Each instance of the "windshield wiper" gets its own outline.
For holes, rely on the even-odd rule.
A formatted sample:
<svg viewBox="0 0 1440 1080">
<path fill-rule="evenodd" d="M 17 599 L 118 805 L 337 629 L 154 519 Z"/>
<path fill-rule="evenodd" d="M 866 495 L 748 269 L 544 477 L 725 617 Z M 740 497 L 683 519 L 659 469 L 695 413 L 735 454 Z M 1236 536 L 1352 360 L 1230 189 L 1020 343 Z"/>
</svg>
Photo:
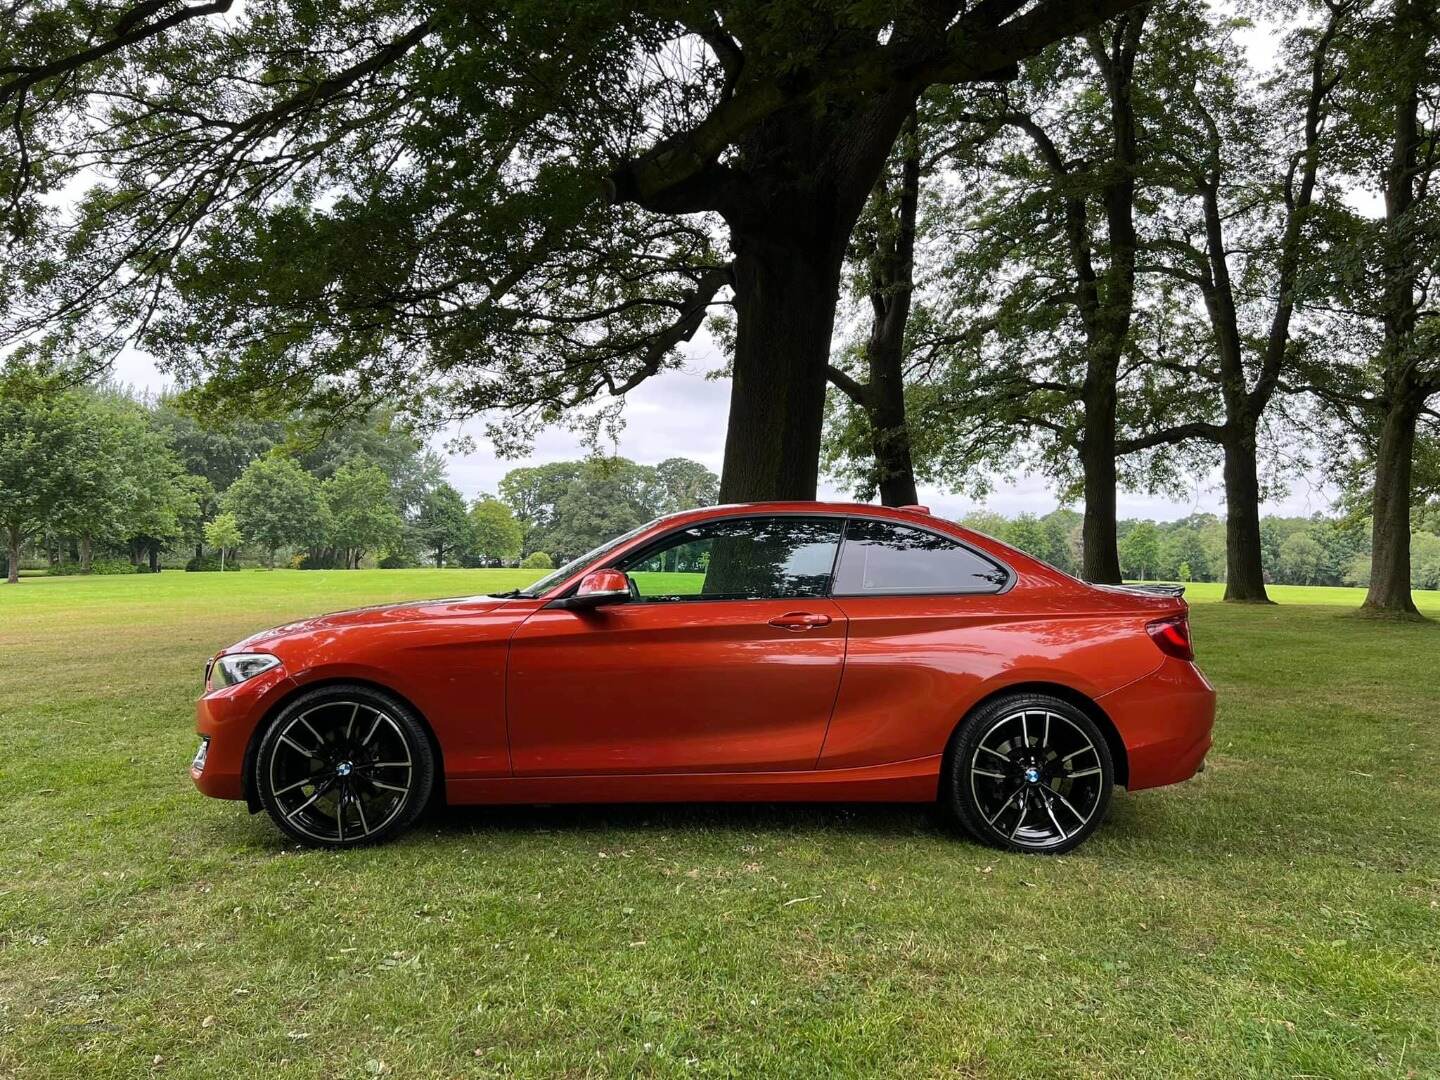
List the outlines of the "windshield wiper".
<svg viewBox="0 0 1440 1080">
<path fill-rule="evenodd" d="M 536 598 L 536 595 L 526 591 L 517 588 L 505 592 L 489 594 L 497 598 L 507 599 L 514 598 Z"/>
</svg>

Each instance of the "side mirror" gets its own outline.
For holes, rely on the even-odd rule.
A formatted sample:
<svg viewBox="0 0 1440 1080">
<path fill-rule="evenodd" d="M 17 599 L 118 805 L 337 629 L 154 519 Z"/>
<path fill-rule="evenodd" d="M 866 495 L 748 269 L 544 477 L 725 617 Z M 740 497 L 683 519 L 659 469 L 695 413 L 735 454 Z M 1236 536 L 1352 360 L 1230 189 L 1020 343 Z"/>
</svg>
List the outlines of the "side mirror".
<svg viewBox="0 0 1440 1080">
<path fill-rule="evenodd" d="M 581 581 L 575 595 L 554 602 L 549 606 L 575 610 L 586 610 L 619 603 L 629 602 L 632 598 L 627 575 L 614 569 L 600 569 L 587 574 Z"/>
</svg>

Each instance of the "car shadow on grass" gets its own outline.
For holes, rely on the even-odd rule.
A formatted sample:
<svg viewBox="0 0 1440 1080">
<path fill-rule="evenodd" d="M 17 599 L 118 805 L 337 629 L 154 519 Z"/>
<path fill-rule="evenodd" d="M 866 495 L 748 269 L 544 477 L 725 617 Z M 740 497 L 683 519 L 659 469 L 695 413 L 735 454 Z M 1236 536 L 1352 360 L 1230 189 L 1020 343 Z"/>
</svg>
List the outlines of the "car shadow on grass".
<svg viewBox="0 0 1440 1080">
<path fill-rule="evenodd" d="M 417 826 L 440 834 L 488 832 L 500 833 L 601 832 L 620 830 L 685 832 L 825 832 L 882 838 L 913 837 L 969 839 L 968 835 L 934 804 L 906 803 L 764 803 L 699 802 L 691 803 L 584 804 L 539 804 L 504 806 L 462 806 L 434 807 Z M 1133 796 L 1119 788 L 1113 798 L 1097 836 L 1112 834 L 1134 839 L 1150 839 L 1184 817 L 1186 811 L 1178 807 L 1161 807 L 1145 795 Z"/>
<path fill-rule="evenodd" d="M 876 837 L 939 836 L 952 831 L 932 806 L 920 804 L 850 803 L 825 804 L 747 803 L 640 803 L 636 804 L 551 804 L 508 806 L 463 806 L 438 808 L 424 817 L 420 826 L 441 834 L 472 835 L 476 833 L 597 833 L 618 831 L 713 832 L 784 832 L 794 834 L 810 832 L 839 832 Z"/>
<path fill-rule="evenodd" d="M 838 839 L 978 843 L 931 804 L 894 803 L 711 803 L 561 804 L 438 806 L 426 812 L 398 844 L 472 841 L 475 837 L 518 838 L 562 835 L 588 837 L 654 833 L 673 837 L 772 834 L 800 840 L 809 835 Z M 1146 805 L 1150 800 L 1118 791 L 1093 841 L 1145 846 L 1178 839 L 1177 831 L 1187 833 L 1183 841 L 1203 840 L 1204 833 L 1193 836 L 1183 826 L 1185 812 L 1181 808 Z M 262 813 L 240 820 L 216 821 L 217 840 L 249 850 L 279 851 L 296 847 Z"/>
</svg>

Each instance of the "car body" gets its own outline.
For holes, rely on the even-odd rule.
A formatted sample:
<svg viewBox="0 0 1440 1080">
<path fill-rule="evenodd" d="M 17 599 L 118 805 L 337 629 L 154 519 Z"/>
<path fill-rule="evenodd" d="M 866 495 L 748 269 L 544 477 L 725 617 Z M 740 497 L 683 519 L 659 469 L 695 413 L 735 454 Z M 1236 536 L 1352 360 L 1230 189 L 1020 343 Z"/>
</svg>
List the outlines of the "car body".
<svg viewBox="0 0 1440 1080">
<path fill-rule="evenodd" d="M 289 820 L 265 799 L 267 783 L 298 798 L 326 784 L 338 791 L 337 824 L 356 841 L 360 818 L 343 803 L 354 763 L 336 748 L 355 690 L 371 691 L 349 716 L 349 747 L 373 714 L 395 750 L 384 789 L 401 790 L 423 756 L 439 795 L 450 804 L 767 800 L 945 802 L 946 783 L 998 786 L 995 799 L 975 790 L 971 814 L 984 818 L 1018 775 L 1065 775 L 1013 797 L 991 832 L 1008 830 L 1022 803 L 1031 822 L 1014 826 L 1022 839 L 1078 785 L 1106 785 L 1092 812 L 1102 814 L 1111 781 L 1135 790 L 1184 781 L 1200 768 L 1210 744 L 1216 696 L 1189 654 L 1186 602 L 1178 596 L 1085 584 L 1002 543 L 917 509 L 804 501 L 706 507 L 653 521 L 546 577 L 532 592 L 391 604 L 309 618 L 255 634 L 213 657 L 196 716 L 203 749 L 191 774 L 204 794 L 266 806 L 298 840 L 331 844 L 315 802 Z M 964 723 L 997 704 L 1021 709 L 976 757 L 975 776 L 946 779 Z M 1077 762 L 1106 757 L 1086 779 L 1038 744 L 1040 724 L 1097 744 Z M 318 703 L 267 751 L 264 735 L 305 694 Z M 1062 819 L 1055 843 L 1009 844 L 1020 849 L 1057 850 L 1072 845 Z"/>
</svg>

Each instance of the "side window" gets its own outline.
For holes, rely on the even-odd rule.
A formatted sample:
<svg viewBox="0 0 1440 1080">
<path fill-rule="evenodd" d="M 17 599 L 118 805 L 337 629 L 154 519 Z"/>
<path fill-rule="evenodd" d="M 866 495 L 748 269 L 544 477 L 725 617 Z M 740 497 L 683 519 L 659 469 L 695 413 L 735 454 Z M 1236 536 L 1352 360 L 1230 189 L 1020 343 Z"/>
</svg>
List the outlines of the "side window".
<svg viewBox="0 0 1440 1080">
<path fill-rule="evenodd" d="M 633 580 L 642 602 L 760 598 L 796 598 L 825 596 L 828 587 L 843 524 L 838 518 L 775 517 L 719 520 L 684 529 L 619 565 Z"/>
<path fill-rule="evenodd" d="M 852 519 L 848 522 L 833 594 L 851 596 L 899 594 L 948 593 L 995 593 L 1005 586 L 1007 574 L 1000 566 L 957 542 L 927 531 L 873 519 Z"/>
</svg>

